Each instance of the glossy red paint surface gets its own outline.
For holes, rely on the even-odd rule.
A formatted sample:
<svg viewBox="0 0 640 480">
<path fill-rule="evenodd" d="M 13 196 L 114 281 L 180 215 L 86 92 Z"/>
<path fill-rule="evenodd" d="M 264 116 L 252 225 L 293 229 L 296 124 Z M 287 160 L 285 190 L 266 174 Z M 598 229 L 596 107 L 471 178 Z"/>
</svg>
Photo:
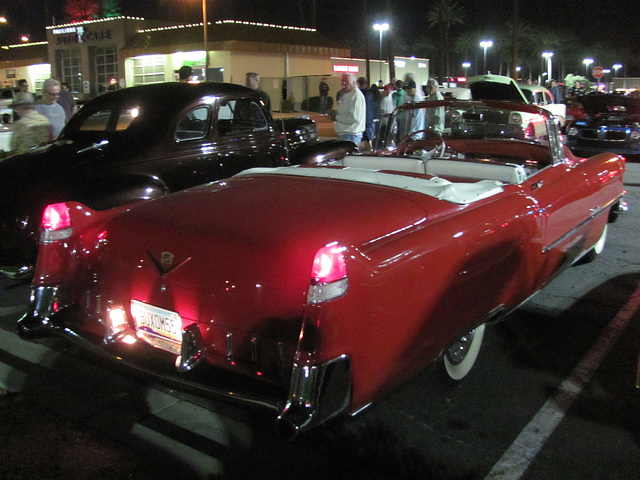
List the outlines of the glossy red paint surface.
<svg viewBox="0 0 640 480">
<path fill-rule="evenodd" d="M 510 312 L 596 243 L 609 217 L 609 211 L 623 193 L 624 159 L 607 153 L 588 159 L 575 158 L 565 149 L 565 157 L 550 165 L 550 150 L 542 144 L 468 139 L 457 142 L 453 139 L 447 143 L 467 160 L 473 155 L 478 165 L 512 160 L 533 170 L 523 182 L 499 185 L 499 192 L 474 201 L 446 201 L 404 186 L 418 179 L 431 186 L 435 177 L 421 173 L 394 172 L 392 185 L 383 183 L 391 176 L 374 171 L 362 172 L 334 165 L 251 172 L 118 211 L 93 212 L 73 203 L 74 234 L 67 242 L 42 245 L 35 285 L 70 285 L 81 330 L 102 334 L 106 308 L 122 307 L 128 313 L 134 300 L 180 315 L 183 329 L 195 324 L 206 346 L 206 362 L 257 381 L 288 387 L 293 365 L 315 367 L 342 356 L 349 357 L 352 388 L 349 410 L 359 409 L 439 357 L 451 342 L 499 312 Z M 319 302 L 307 302 L 310 284 L 348 280 L 347 291 Z M 313 265 L 318 251 L 331 244 L 340 252 L 339 268 L 325 277 Z M 356 180 L 341 179 L 338 174 L 352 171 Z M 176 354 L 165 353 L 167 364 L 171 364 Z"/>
</svg>

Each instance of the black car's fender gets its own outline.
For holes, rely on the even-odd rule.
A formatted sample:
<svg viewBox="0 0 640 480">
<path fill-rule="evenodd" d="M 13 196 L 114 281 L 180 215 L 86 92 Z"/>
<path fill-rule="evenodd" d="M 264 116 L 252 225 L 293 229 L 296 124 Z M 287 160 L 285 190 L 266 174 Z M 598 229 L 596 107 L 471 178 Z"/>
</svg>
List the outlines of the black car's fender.
<svg viewBox="0 0 640 480">
<path fill-rule="evenodd" d="M 343 158 L 347 155 L 357 151 L 355 144 L 349 141 L 341 140 L 328 140 L 326 141 L 303 145 L 291 153 L 290 158 L 290 164 L 294 165 L 303 164 L 316 164 Z"/>
<path fill-rule="evenodd" d="M 89 186 L 84 193 L 73 197 L 79 198 L 89 207 L 96 210 L 102 210 L 142 200 L 148 200 L 158 198 L 171 192 L 170 189 L 160 180 L 156 177 L 144 175 L 128 175 L 109 178 L 107 182 Z"/>
</svg>

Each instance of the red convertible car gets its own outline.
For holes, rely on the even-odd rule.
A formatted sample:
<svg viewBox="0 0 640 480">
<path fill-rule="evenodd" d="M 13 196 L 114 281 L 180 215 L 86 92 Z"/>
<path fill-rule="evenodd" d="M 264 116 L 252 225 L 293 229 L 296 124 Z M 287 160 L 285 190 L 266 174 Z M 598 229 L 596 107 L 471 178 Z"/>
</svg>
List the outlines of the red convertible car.
<svg viewBox="0 0 640 480">
<path fill-rule="evenodd" d="M 625 159 L 612 153 L 577 159 L 561 142 L 557 124 L 542 108 L 499 102 L 465 102 L 455 105 L 448 101 L 405 105 L 395 112 L 384 151 L 304 166 L 249 169 L 228 179 L 193 188 L 155 200 L 98 212 L 74 201 L 50 205 L 43 216 L 41 242 L 29 309 L 17 326 L 24 339 L 55 332 L 89 345 L 94 345 L 158 378 L 241 402 L 273 409 L 278 433 L 289 437 L 332 418 L 357 412 L 433 361 L 454 379 L 465 377 L 478 357 L 485 323 L 499 319 L 520 305 L 566 266 L 603 250 L 608 225 L 625 209 L 623 183 Z M 400 118 L 434 106 L 457 114 L 443 135 L 427 129 L 399 135 L 398 126 L 411 124 Z M 545 134 L 526 137 L 516 114 L 523 109 L 544 118 Z"/>
</svg>

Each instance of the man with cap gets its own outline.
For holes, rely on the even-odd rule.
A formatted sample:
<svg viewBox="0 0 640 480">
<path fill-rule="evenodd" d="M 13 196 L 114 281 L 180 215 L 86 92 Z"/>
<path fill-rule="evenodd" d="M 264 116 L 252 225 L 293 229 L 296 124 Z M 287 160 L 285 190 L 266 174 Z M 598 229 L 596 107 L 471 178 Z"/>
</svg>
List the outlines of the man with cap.
<svg viewBox="0 0 640 480">
<path fill-rule="evenodd" d="M 193 75 L 193 71 L 192 67 L 185 65 L 178 70 L 179 77 L 179 81 L 183 83 L 189 83 L 192 79 Z"/>
<path fill-rule="evenodd" d="M 35 110 L 35 106 L 32 95 L 27 92 L 18 92 L 12 106 L 19 119 L 13 124 L 11 142 L 11 151 L 18 152 L 26 152 L 35 147 L 51 140 L 51 129 L 50 124 L 47 118 Z"/>
</svg>

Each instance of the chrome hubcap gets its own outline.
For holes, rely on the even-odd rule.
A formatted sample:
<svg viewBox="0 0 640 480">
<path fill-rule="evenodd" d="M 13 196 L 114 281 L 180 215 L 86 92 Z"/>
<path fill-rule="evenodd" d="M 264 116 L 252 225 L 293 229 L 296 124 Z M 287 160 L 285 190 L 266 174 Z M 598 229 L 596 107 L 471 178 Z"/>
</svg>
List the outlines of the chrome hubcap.
<svg viewBox="0 0 640 480">
<path fill-rule="evenodd" d="M 460 364 L 465 358 L 468 352 L 470 347 L 473 340 L 475 330 L 472 330 L 458 339 L 447 349 L 446 354 L 449 361 L 453 366 Z"/>
</svg>

